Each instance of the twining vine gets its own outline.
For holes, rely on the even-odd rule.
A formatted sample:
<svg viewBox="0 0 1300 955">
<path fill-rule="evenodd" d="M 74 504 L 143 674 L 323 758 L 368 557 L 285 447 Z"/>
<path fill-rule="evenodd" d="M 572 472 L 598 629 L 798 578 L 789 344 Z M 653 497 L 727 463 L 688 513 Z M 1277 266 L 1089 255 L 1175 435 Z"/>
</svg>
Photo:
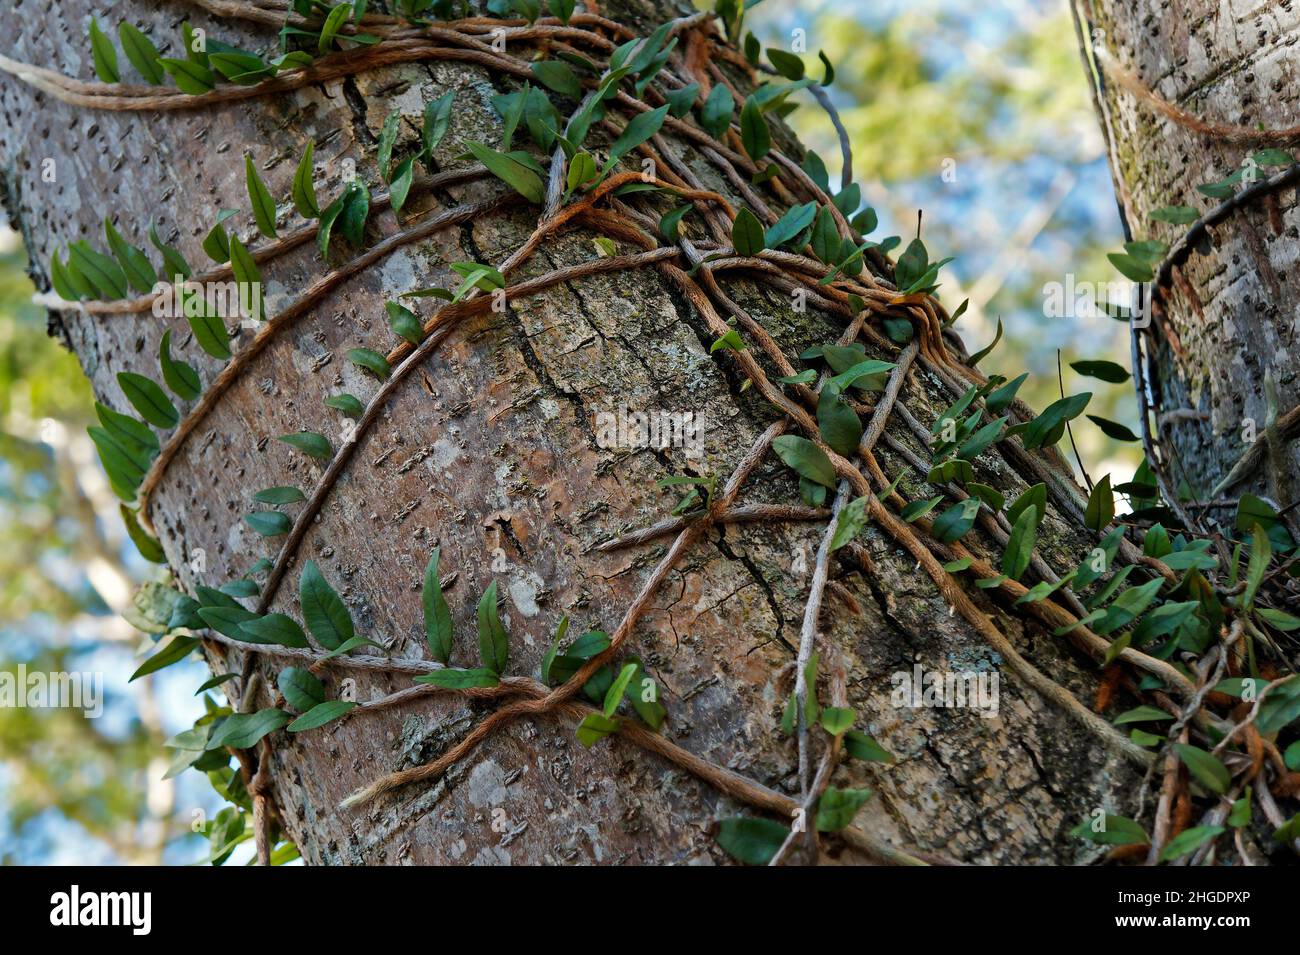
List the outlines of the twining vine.
<svg viewBox="0 0 1300 955">
<path fill-rule="evenodd" d="M 455 0 L 362 2 L 187 0 L 210 14 L 281 28 L 278 54 L 270 59 L 182 28 L 183 59 L 163 57 L 149 37 L 126 21 L 116 31 L 123 55 L 145 86 L 126 83 L 116 44 L 94 19 L 88 33 L 97 83 L 0 57 L 0 69 L 73 106 L 111 110 L 188 110 L 283 92 L 399 63 L 442 59 L 480 64 L 517 85 L 492 101 L 504 125 L 499 147 L 464 139 L 466 167 L 440 172 L 431 158 L 452 127 L 453 93 L 427 103 L 414 147 L 402 144 L 399 112 L 384 122 L 374 157 L 380 183 L 353 178 L 322 208 L 310 143 L 296 168 L 288 204 L 304 223 L 282 233 L 280 203 L 246 157 L 247 210 L 263 241 L 246 246 L 219 215 L 201 245 L 215 266 L 201 273 L 149 227 L 163 270 L 105 220 L 105 252 L 78 240 L 50 258 L 51 304 L 114 320 L 152 310 L 160 295 L 173 295 L 200 349 L 223 366 L 204 390 L 197 369 L 173 355 L 170 331 L 158 343 L 161 382 L 124 371 L 117 382 L 139 419 L 98 403 L 91 433 L 133 539 L 147 559 L 166 563 L 150 517 L 151 500 L 176 455 L 258 355 L 331 291 L 401 247 L 513 204 L 536 208 L 537 228 L 503 263 L 450 262 L 456 286 L 413 289 L 385 306 L 394 341 L 347 354 L 382 383 L 368 403 L 342 392 L 324 403 L 352 422 L 340 447 L 315 430 L 278 439 L 327 466 L 314 489 L 285 485 L 256 491 L 246 524 L 280 548 L 237 579 L 187 595 L 162 581 L 144 585 L 127 617 L 161 644 L 132 678 L 155 672 L 205 648 L 243 653 L 243 672 L 216 674 L 201 691 L 239 681 L 237 709 L 205 697 L 208 713 L 167 745 L 177 753 L 172 774 L 194 766 L 232 803 L 206 829 L 215 863 L 251 837 L 263 864 L 291 859 L 271 796 L 269 734 L 304 732 L 439 693 L 499 701 L 499 706 L 434 761 L 386 775 L 344 800 L 345 810 L 444 773 L 512 719 L 547 714 L 575 722 L 584 747 L 616 733 L 765 814 L 722 820 L 717 840 L 738 861 L 777 864 L 831 831 L 871 857 L 904 865 L 943 860 L 878 841 L 852 822 L 873 793 L 829 784 L 844 756 L 887 765 L 893 757 L 854 723 L 835 646 L 819 645 L 819 614 L 834 558 L 872 569 L 858 535 L 872 522 L 914 558 L 947 602 L 1026 683 L 1104 745 L 1160 779 L 1150 824 L 1144 784 L 1134 818 L 1098 813 L 1073 831 L 1119 858 L 1202 862 L 1228 849 L 1248 860 L 1247 836 L 1260 819 L 1275 842 L 1300 850 L 1300 814 L 1287 819 L 1277 802 L 1300 794 L 1300 680 L 1278 669 L 1299 619 L 1284 611 L 1298 551 L 1282 508 L 1243 494 L 1229 535 L 1191 521 L 1149 457 L 1129 483 L 1099 479 L 1084 496 L 1055 447 L 1092 395 L 1064 395 L 1037 415 L 1016 396 L 1026 378 L 985 377 L 975 366 L 998 342 L 967 358 L 953 342 L 954 321 L 934 295 L 945 259 L 933 261 L 918 233 L 891 262 L 899 237 L 871 240 L 877 216 L 862 204 L 844 132 L 827 92 L 835 71 L 823 54 L 820 81 L 797 55 L 759 48 L 737 0 L 665 23 L 647 37 L 566 0 L 490 0 L 486 17 L 469 17 Z M 349 608 L 310 559 L 297 577 L 301 619 L 269 610 L 305 535 L 364 437 L 401 383 L 470 318 L 593 274 L 653 267 L 681 292 L 715 337 L 711 352 L 779 413 L 726 479 L 681 476 L 661 483 L 685 492 L 670 518 L 600 545 L 611 551 L 674 537 L 614 629 L 569 636 L 564 617 L 535 678 L 507 674 L 511 655 L 494 581 L 477 602 L 478 666 L 451 666 L 458 655 L 439 550 L 427 562 L 422 593 L 428 662 L 352 652 L 377 645 L 356 633 Z M 656 682 L 624 645 L 677 561 L 714 525 L 825 520 L 801 627 L 794 683 L 780 724 L 798 748 L 799 798 L 791 798 L 675 745 L 657 732 L 667 717 Z M 967 584 L 1030 614 L 1103 667 L 1103 689 L 1123 685 L 1143 702 L 1109 722 L 1027 661 L 968 592 Z M 759 281 L 844 320 L 842 335 L 793 359 L 719 284 L 728 273 Z M 796 163 L 775 144 L 770 119 L 784 116 L 804 89 L 831 112 L 844 152 L 844 180 L 835 192 L 815 152 Z M 324 262 L 338 239 L 356 253 L 267 317 L 261 269 L 313 240 Z M 1156 218 L 1193 227 L 1182 243 L 1132 242 L 1114 264 L 1137 282 L 1163 278 L 1196 245 L 1195 230 L 1232 212 L 1173 207 Z M 414 195 L 466 180 L 496 180 L 506 188 L 489 199 L 403 216 L 400 231 L 367 247 L 365 223 L 381 207 L 400 215 Z M 596 232 L 596 258 L 524 280 L 515 276 L 548 236 L 577 225 Z M 1058 571 L 1034 546 L 1049 505 L 1096 537 L 1079 566 Z M 367 703 L 330 698 L 317 674 L 326 668 L 407 674 L 413 685 Z M 772 452 L 799 477 L 799 504 L 742 503 L 748 476 Z M 899 398 L 914 367 L 927 370 L 952 400 L 931 426 L 916 419 Z M 203 298 L 204 284 L 230 279 L 258 331 L 236 351 L 224 315 Z M 709 189 L 666 147 L 665 134 L 692 145 L 728 180 L 743 206 Z M 1030 486 L 1013 501 L 976 477 L 975 462 L 995 450 Z M 284 661 L 267 708 L 255 710 L 259 657 Z M 1077 373 L 1121 385 L 1130 373 L 1101 361 L 1073 364 Z M 1300 166 L 1274 148 L 1253 157 L 1291 182 Z M 889 480 L 874 452 L 883 444 L 915 472 Z M 929 451 L 923 457 L 885 430 L 896 419 Z M 1239 205 L 1238 178 L 1201 191 Z M 976 526 L 1001 552 L 995 558 L 967 539 Z M 1089 415 L 1111 437 L 1139 440 L 1120 425 Z M 1291 413 L 1270 425 L 1275 441 L 1289 437 Z M 1126 495 L 1133 511 L 1117 521 L 1114 493 Z M 749 79 L 747 96 L 715 58 Z M 903 479 L 930 495 L 906 500 Z M 424 317 L 415 310 L 428 298 L 442 303 Z"/>
</svg>

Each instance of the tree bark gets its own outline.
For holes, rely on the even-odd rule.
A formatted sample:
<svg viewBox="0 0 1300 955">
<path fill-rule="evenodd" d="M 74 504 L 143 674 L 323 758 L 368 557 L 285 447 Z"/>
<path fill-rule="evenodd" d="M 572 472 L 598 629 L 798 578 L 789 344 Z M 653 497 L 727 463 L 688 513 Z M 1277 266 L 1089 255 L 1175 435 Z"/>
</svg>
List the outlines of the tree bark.
<svg viewBox="0 0 1300 955">
<path fill-rule="evenodd" d="M 728 351 L 709 354 L 715 335 L 676 286 L 652 268 L 572 280 L 462 324 L 390 400 L 311 526 L 270 609 L 298 617 L 297 574 L 311 558 L 346 600 L 362 632 L 398 659 L 426 659 L 420 595 L 423 568 L 438 546 L 457 632 L 453 663 L 474 667 L 475 603 L 493 580 L 503 593 L 512 674 L 534 674 L 563 613 L 582 629 L 614 630 L 672 539 L 608 553 L 593 545 L 664 518 L 677 498 L 654 482 L 685 473 L 726 477 L 779 414 L 754 394 Z M 896 764 L 840 763 L 833 783 L 876 791 L 856 820 L 860 831 L 903 850 L 963 862 L 1083 862 L 1098 853 L 1066 833 L 1094 808 L 1131 815 L 1141 773 L 1016 675 L 889 533 L 871 522 L 862 534 L 869 570 L 836 552 L 818 628 L 823 703 L 841 679 L 858 724 L 898 757 Z M 390 772 L 434 760 L 502 704 L 447 693 L 352 717 L 313 732 L 270 736 L 270 792 L 288 831 L 310 863 L 726 862 L 712 835 L 717 820 L 755 811 L 618 734 L 584 750 L 567 715 L 544 714 L 509 722 L 436 780 L 402 788 L 359 810 L 339 809 L 346 795 Z M 461 139 L 499 142 L 501 124 L 489 98 L 514 82 L 475 65 L 435 62 L 393 66 L 281 95 L 194 111 L 140 113 L 76 110 L 8 77 L 1 83 L 3 183 L 10 219 L 23 233 L 42 289 L 51 252 L 76 237 L 99 238 L 104 215 L 141 247 L 150 219 L 197 264 L 201 240 L 221 207 L 245 208 L 243 152 L 250 151 L 284 214 L 296 159 L 314 138 L 322 199 L 337 192 L 345 158 L 375 183 L 375 136 L 392 108 L 416 125 L 425 102 L 456 89 L 452 130 L 435 155 L 441 168 L 460 168 Z M 539 210 L 519 205 L 444 230 L 392 253 L 337 288 L 262 351 L 170 463 L 150 510 L 172 570 L 185 591 L 234 579 L 276 548 L 241 521 L 259 488 L 295 483 L 310 494 L 323 469 L 274 438 L 303 429 L 338 436 L 343 420 L 321 402 L 341 390 L 368 398 L 378 386 L 343 357 L 350 347 L 391 348 L 383 302 L 417 286 L 458 284 L 448 262 L 501 262 L 528 238 Z M 691 546 L 655 595 L 627 644 L 664 688 L 668 718 L 661 734 L 677 746 L 797 799 L 797 745 L 779 730 L 824 521 L 716 525 Z M 221 368 L 198 350 L 184 321 L 67 310 L 51 315 L 52 327 L 79 356 L 101 402 L 129 412 L 114 376 L 124 370 L 155 377 L 162 330 L 209 385 Z M 17 0 L 0 14 L 9 57 L 89 79 L 88 0 L 50 6 Z M 1098 689 L 1096 664 L 1003 594 L 971 588 L 968 596 L 1031 664 L 1090 706 Z M 704 455 L 602 449 L 595 440 L 595 413 L 624 404 L 635 410 L 693 411 L 704 418 Z M 991 670 L 1002 677 L 999 712 L 893 706 L 891 674 L 921 666 L 930 671 Z M 727 280 L 725 289 L 793 355 L 838 338 L 846 320 L 816 308 L 795 313 L 788 295 L 748 280 Z M 114 13 L 148 30 L 166 57 L 184 16 L 222 40 L 256 50 L 272 43 L 271 29 L 172 3 L 119 3 Z M 1040 534 L 1039 554 L 1061 574 L 1073 568 L 1095 539 L 1055 498 Z M 926 459 L 927 448 L 896 413 L 876 454 L 909 500 L 934 494 L 899 449 Z M 395 232 L 414 215 L 498 194 L 498 181 L 456 184 L 370 223 L 368 246 Z M 272 312 L 327 270 L 310 243 L 264 267 Z M 898 401 L 925 428 L 958 396 L 928 364 L 915 364 Z M 576 226 L 548 240 L 517 279 L 593 259 L 596 231 Z M 793 474 L 769 452 L 741 494 L 742 502 L 796 503 Z M 361 701 L 409 687 L 409 676 L 324 668 L 331 697 L 351 678 Z M 680 10 L 667 0 L 600 5 L 640 36 Z M 745 201 L 692 145 L 665 134 L 666 149 L 739 208 Z M 1031 482 L 991 451 L 979 460 L 977 475 L 1012 499 Z M 858 843 L 823 837 L 823 854 L 851 863 L 870 859 Z M 261 653 L 252 663 L 269 687 L 285 662 Z M 243 671 L 243 655 L 209 653 L 213 672 Z M 969 545 L 996 565 L 1002 548 L 976 533 Z M 256 240 L 247 212 L 234 221 L 241 238 Z M 43 159 L 55 159 L 56 183 L 41 180 Z M 334 266 L 360 252 L 334 247 Z M 871 340 L 869 355 L 899 359 Z"/>
<path fill-rule="evenodd" d="M 1223 180 L 1265 147 L 1295 147 L 1299 141 L 1300 69 L 1294 47 L 1300 36 L 1300 12 L 1291 4 L 1224 5 L 1204 0 L 1079 0 L 1101 58 L 1102 111 L 1121 207 L 1135 239 L 1156 238 L 1174 244 L 1189 228 L 1152 220 L 1151 212 L 1166 205 L 1190 206 L 1207 213 L 1223 200 L 1198 194 L 1196 186 Z M 1213 225 L 1189 257 L 1168 271 L 1168 281 L 1155 291 L 1155 322 L 1144 338 L 1151 357 L 1151 387 L 1158 430 L 1172 485 L 1185 482 L 1200 500 L 1207 500 L 1244 452 L 1264 432 L 1269 416 L 1265 377 L 1276 383 L 1279 419 L 1300 406 L 1300 352 L 1295 335 L 1300 312 L 1300 271 L 1296 262 L 1299 180 L 1292 169 L 1279 188 L 1262 188 Z M 1300 446 L 1283 436 L 1286 443 L 1227 491 L 1264 493 L 1282 508 L 1297 500 L 1293 477 L 1300 465 Z M 1124 80 L 1124 75 L 1201 124 L 1169 118 Z M 1290 136 L 1234 135 L 1224 126 L 1292 132 Z M 1286 172 L 1283 167 L 1258 167 L 1258 183 Z"/>
</svg>

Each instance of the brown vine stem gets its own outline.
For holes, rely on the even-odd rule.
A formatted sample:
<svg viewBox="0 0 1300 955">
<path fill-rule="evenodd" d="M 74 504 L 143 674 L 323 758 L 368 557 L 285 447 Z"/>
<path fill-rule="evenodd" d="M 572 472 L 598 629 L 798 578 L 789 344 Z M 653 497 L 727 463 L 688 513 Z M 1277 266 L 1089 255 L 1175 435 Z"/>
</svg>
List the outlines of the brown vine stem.
<svg viewBox="0 0 1300 955">
<path fill-rule="evenodd" d="M 714 523 L 724 524 L 766 523 L 788 521 L 824 521 L 831 515 L 827 508 L 815 508 L 778 504 L 749 504 L 733 507 L 714 517 Z M 633 531 L 597 545 L 594 550 L 604 552 L 610 552 L 645 543 L 679 531 L 691 522 L 700 518 L 694 515 L 670 518 L 645 528 Z"/>
<path fill-rule="evenodd" d="M 795 688 L 798 762 L 802 798 L 805 804 L 809 802 L 812 791 L 810 739 L 807 715 L 807 701 L 810 690 L 806 678 L 806 671 L 816 644 L 821 605 L 828 577 L 832 540 L 842 511 L 848 500 L 849 486 L 847 479 L 841 479 L 834 501 L 830 520 L 819 544 L 800 634 L 800 641 L 796 664 Z M 810 844 L 815 840 L 815 827 L 807 826 L 805 819 L 805 828 Z"/>
<path fill-rule="evenodd" d="M 1300 142 L 1300 126 L 1284 129 L 1272 130 L 1204 120 L 1165 100 L 1146 86 L 1133 72 L 1121 65 L 1105 46 L 1094 48 L 1095 57 L 1109 76 L 1139 100 L 1180 126 L 1235 146 L 1264 145 L 1286 146 Z"/>
</svg>

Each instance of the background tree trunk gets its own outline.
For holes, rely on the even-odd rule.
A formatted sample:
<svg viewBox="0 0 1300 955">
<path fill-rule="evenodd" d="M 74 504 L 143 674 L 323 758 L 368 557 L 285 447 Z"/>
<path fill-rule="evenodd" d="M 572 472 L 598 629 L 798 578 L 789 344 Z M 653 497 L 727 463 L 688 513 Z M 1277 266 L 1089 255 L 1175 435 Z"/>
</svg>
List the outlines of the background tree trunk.
<svg viewBox="0 0 1300 955">
<path fill-rule="evenodd" d="M 1300 307 L 1300 268 L 1297 263 L 1298 191 L 1294 175 L 1288 186 L 1264 192 L 1209 229 L 1209 241 L 1173 271 L 1171 281 L 1157 301 L 1157 321 L 1148 337 L 1153 363 L 1152 385 L 1161 439 L 1171 452 L 1170 474 L 1175 484 L 1184 480 L 1204 500 L 1266 423 L 1265 373 L 1277 384 L 1279 415 L 1295 409 L 1300 401 L 1300 350 L 1296 338 Z M 1077 0 L 1096 30 L 1092 43 L 1158 97 L 1207 123 L 1277 130 L 1295 129 L 1300 109 L 1300 8 L 1287 3 L 1225 4 L 1205 0 Z M 1203 213 L 1220 203 L 1195 191 L 1198 185 L 1220 181 L 1265 147 L 1194 129 L 1159 114 L 1109 74 L 1104 81 L 1103 115 L 1121 205 L 1136 239 L 1157 238 L 1173 244 L 1188 228 L 1151 220 L 1152 210 L 1169 205 L 1193 206 Z M 1273 467 L 1261 467 L 1235 488 L 1279 497 L 1282 508 L 1297 499 L 1291 476 L 1300 468 L 1300 445 L 1291 442 Z M 1260 167 L 1260 181 L 1282 170 Z M 1300 135 L 1275 144 L 1294 147 Z"/>
<path fill-rule="evenodd" d="M 776 414 L 743 384 L 726 352 L 710 356 L 711 333 L 676 289 L 652 269 L 574 281 L 463 325 L 400 390 L 363 442 L 306 538 L 272 608 L 300 618 L 295 589 L 302 563 L 313 558 L 350 606 L 360 630 L 397 657 L 425 659 L 420 579 L 432 548 L 440 546 L 458 636 L 453 662 L 474 666 L 474 605 L 493 579 L 503 592 L 513 673 L 533 674 L 561 616 L 612 632 L 668 543 L 602 554 L 591 545 L 664 517 L 676 499 L 653 482 L 678 473 L 727 475 Z M 1093 808 L 1130 814 L 1139 774 L 1019 680 L 893 540 L 870 524 L 862 536 L 875 572 L 836 561 L 822 619 L 823 678 L 841 667 L 858 724 L 899 757 L 896 765 L 844 763 L 835 784 L 871 786 L 877 794 L 857 818 L 860 828 L 895 845 L 972 862 L 1077 862 L 1097 853 L 1065 833 Z M 445 695 L 272 739 L 272 793 L 291 835 L 311 863 L 723 862 L 711 832 L 716 819 L 752 811 L 618 736 L 583 750 L 569 721 L 549 715 L 512 722 L 434 783 L 408 787 L 356 812 L 337 808 L 345 795 L 395 769 L 433 760 L 497 705 Z M 453 128 L 435 158 L 454 168 L 465 137 L 497 143 L 501 125 L 489 99 L 508 82 L 472 65 L 437 62 L 388 68 L 297 92 L 210 109 L 155 114 L 75 110 L 7 77 L 1 84 L 3 181 L 10 219 L 23 233 L 42 289 L 50 252 L 77 237 L 99 242 L 104 215 L 141 247 L 150 220 L 196 264 L 202 239 L 220 207 L 247 208 L 242 155 L 250 151 L 283 211 L 297 157 L 315 139 L 322 199 L 336 194 L 345 158 L 373 182 L 375 134 L 392 108 L 415 124 L 426 101 L 455 88 Z M 502 262 L 532 231 L 537 209 L 514 207 L 396 251 L 336 290 L 265 350 L 173 460 L 151 507 L 172 571 L 186 590 L 231 580 L 275 548 L 241 521 L 257 488 L 291 483 L 310 490 L 322 469 L 273 438 L 303 429 L 337 435 L 343 419 L 321 403 L 340 389 L 367 398 L 377 386 L 343 357 L 350 347 L 390 348 L 383 301 L 415 287 L 457 283 L 450 261 Z M 665 689 L 666 736 L 680 746 L 782 791 L 798 793 L 795 743 L 779 732 L 815 552 L 824 523 L 721 526 L 689 549 L 628 642 Z M 219 369 L 194 345 L 184 321 L 68 311 L 52 316 L 52 327 L 76 351 L 102 402 L 129 411 L 114 376 L 125 369 L 155 376 L 163 325 L 208 384 Z M 89 79 L 88 0 L 53 5 L 17 0 L 0 13 L 9 56 Z M 634 410 L 695 411 L 705 418 L 705 456 L 598 448 L 593 415 L 626 402 Z M 1096 665 L 1003 599 L 975 590 L 971 596 L 1028 660 L 1090 704 L 1096 691 Z M 918 664 L 933 670 L 995 669 L 1001 674 L 1001 711 L 892 707 L 890 675 Z M 226 41 L 257 50 L 273 43 L 272 30 L 235 20 L 214 21 L 179 0 L 119 3 L 113 13 L 149 31 L 165 55 L 176 55 L 183 18 Z M 742 281 L 727 288 L 793 354 L 838 337 L 843 322 L 813 310 L 797 315 L 785 296 Z M 1073 568 L 1093 538 L 1054 505 L 1040 534 L 1040 554 L 1061 573 Z M 327 268 L 306 245 L 264 268 L 272 312 Z M 908 377 L 901 401 L 927 427 L 956 396 L 919 364 Z M 520 277 L 593 258 L 592 233 L 575 227 L 547 243 Z M 798 494 L 791 472 L 769 453 L 741 500 L 795 502 Z M 667 0 L 600 5 L 642 35 L 678 10 Z M 325 669 L 331 697 L 350 676 L 362 701 L 408 686 L 407 678 Z M 476 181 L 423 197 L 402 215 L 497 193 L 500 183 Z M 990 452 L 978 472 L 1012 499 L 1027 482 Z M 740 200 L 692 146 L 668 143 L 707 185 Z M 925 458 L 926 448 L 893 416 L 889 438 Z M 879 459 L 891 478 L 910 470 L 896 450 L 882 446 Z M 369 244 L 400 227 L 387 210 L 370 223 Z M 901 485 L 910 500 L 933 494 L 913 471 Z M 848 862 L 862 857 L 833 837 L 825 849 Z M 242 669 L 238 653 L 210 661 L 215 672 Z M 272 686 L 280 664 L 262 656 L 256 664 Z M 973 535 L 972 547 L 998 558 L 1001 549 Z M 247 211 L 235 223 L 241 238 L 254 239 Z M 55 160 L 56 183 L 41 180 L 45 158 Z M 508 569 L 492 570 L 498 548 Z M 203 573 L 189 563 L 202 550 Z"/>
</svg>

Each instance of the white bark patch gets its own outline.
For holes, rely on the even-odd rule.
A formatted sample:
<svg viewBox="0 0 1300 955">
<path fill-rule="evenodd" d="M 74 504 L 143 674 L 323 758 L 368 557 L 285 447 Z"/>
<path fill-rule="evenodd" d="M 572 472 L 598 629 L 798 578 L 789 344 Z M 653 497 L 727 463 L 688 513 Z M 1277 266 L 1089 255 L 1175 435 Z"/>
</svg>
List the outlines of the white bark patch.
<svg viewBox="0 0 1300 955">
<path fill-rule="evenodd" d="M 467 794 L 469 801 L 474 807 L 482 809 L 502 804 L 506 796 L 506 773 L 494 760 L 487 760 L 476 765 L 471 772 L 467 784 Z"/>
<path fill-rule="evenodd" d="M 544 582 L 538 574 L 532 571 L 528 571 L 512 580 L 508 587 L 508 592 L 513 603 L 523 616 L 530 618 L 537 616 L 540 611 L 536 601 L 536 596 L 544 587 Z"/>
</svg>

